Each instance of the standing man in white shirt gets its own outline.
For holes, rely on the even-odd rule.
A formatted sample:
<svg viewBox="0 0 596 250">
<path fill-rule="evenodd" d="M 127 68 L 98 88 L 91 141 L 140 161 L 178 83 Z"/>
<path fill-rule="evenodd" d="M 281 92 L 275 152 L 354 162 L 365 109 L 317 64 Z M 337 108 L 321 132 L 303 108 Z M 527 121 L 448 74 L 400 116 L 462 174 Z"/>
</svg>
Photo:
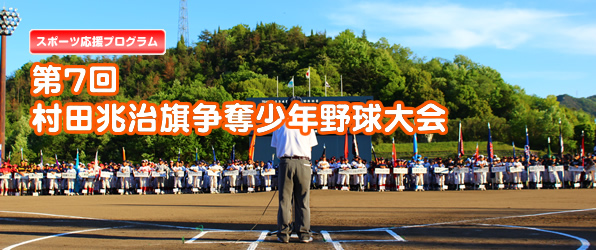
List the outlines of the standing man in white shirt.
<svg viewBox="0 0 596 250">
<path fill-rule="evenodd" d="M 318 144 L 316 136 L 313 129 L 308 135 L 302 135 L 298 129 L 289 129 L 284 125 L 273 133 L 271 146 L 276 148 L 276 155 L 280 158 L 278 184 L 279 189 L 278 230 L 278 240 L 284 243 L 288 243 L 292 229 L 290 225 L 293 204 L 296 210 L 294 216 L 293 230 L 297 233 L 301 242 L 307 243 L 312 241 L 310 229 L 310 191 L 311 169 L 311 149 Z M 301 102 L 301 97 L 293 97 L 288 100 L 286 109 L 293 100 Z"/>
</svg>

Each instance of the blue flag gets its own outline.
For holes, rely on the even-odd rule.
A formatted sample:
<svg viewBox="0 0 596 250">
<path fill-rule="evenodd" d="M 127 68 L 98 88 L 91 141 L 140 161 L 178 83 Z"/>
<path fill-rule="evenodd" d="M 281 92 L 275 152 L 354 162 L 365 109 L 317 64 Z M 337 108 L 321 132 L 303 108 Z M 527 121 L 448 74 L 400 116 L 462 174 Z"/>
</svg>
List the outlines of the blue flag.
<svg viewBox="0 0 596 250">
<path fill-rule="evenodd" d="M 179 147 L 179 150 L 178 157 L 177 161 L 180 162 L 180 158 L 181 152 Z"/>
<path fill-rule="evenodd" d="M 79 151 L 77 148 L 77 153 L 75 161 L 76 161 L 75 166 L 74 166 L 77 171 L 78 174 L 79 168 Z"/>
<path fill-rule="evenodd" d="M 490 123 L 488 123 L 488 139 L 487 148 L 488 160 L 491 164 L 493 161 L 494 156 L 493 147 L 492 138 L 490 126 Z"/>
<path fill-rule="evenodd" d="M 417 161 L 418 157 L 418 146 L 417 139 L 417 135 L 415 132 L 413 139 L 413 149 L 414 157 Z"/>
<path fill-rule="evenodd" d="M 79 172 L 80 171 L 79 166 L 79 151 L 77 147 L 77 153 L 75 161 L 75 165 L 74 168 L 76 172 L 75 190 L 75 192 L 77 192 L 78 193 L 80 189 Z"/>
<path fill-rule="evenodd" d="M 514 142 L 512 142 L 513 154 L 514 159 L 516 156 L 515 150 L 515 146 Z"/>
<path fill-rule="evenodd" d="M 216 162 L 217 161 L 215 151 L 213 145 L 212 147 L 213 157 L 213 161 Z"/>
<path fill-rule="evenodd" d="M 294 87 L 294 77 L 292 77 L 292 78 L 289 82 L 287 86 L 290 87 Z"/>
<path fill-rule="evenodd" d="M 235 160 L 235 144 L 234 144 L 232 149 L 231 158 L 231 162 L 234 162 Z"/>
</svg>

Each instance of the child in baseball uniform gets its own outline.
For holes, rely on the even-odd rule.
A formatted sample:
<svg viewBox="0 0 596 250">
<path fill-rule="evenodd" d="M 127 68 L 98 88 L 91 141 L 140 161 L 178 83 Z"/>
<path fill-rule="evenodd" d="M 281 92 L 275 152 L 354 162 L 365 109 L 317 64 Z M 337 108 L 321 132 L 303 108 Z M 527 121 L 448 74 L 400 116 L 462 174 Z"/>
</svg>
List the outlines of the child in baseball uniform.
<svg viewBox="0 0 596 250">
<path fill-rule="evenodd" d="M 76 194 L 78 195 L 79 194 L 75 192 L 75 184 L 76 178 L 70 178 L 66 180 L 67 189 L 69 190 L 68 196 L 72 196 Z M 73 164 L 68 164 L 68 168 L 64 171 L 64 173 L 73 174 L 76 176 L 76 171 Z"/>
<path fill-rule="evenodd" d="M 230 193 L 237 193 L 238 187 L 238 180 L 237 175 L 232 175 L 230 176 L 226 176 L 228 177 L 229 187 Z M 234 163 L 230 163 L 227 167 L 226 170 L 228 171 L 232 171 L 239 170 L 239 168 Z"/>
<path fill-rule="evenodd" d="M 210 176 L 210 183 L 211 193 L 219 193 L 219 183 L 218 176 Z M 220 173 L 223 169 L 218 160 L 214 164 L 209 167 L 209 171 L 210 170 L 215 173 Z"/>
<path fill-rule="evenodd" d="M 475 187 L 479 190 L 483 190 L 486 191 L 486 189 L 485 185 L 487 182 L 487 172 L 478 172 L 480 173 L 475 173 L 476 177 L 476 182 L 477 186 Z M 488 168 L 488 163 L 485 159 L 483 155 L 480 155 L 478 160 L 474 166 L 481 169 Z"/>
<path fill-rule="evenodd" d="M 329 169 L 330 166 L 325 157 L 321 157 L 317 165 L 317 169 L 320 170 Z M 318 174 L 319 176 L 319 185 L 320 187 L 327 186 L 328 184 L 328 174 Z"/>
<path fill-rule="evenodd" d="M 387 175 L 388 174 L 378 174 L 377 176 L 378 182 L 377 180 L 378 186 L 378 190 L 379 192 L 383 192 L 386 191 Z M 377 163 L 377 168 L 385 169 L 388 168 L 384 159 L 382 158 L 380 158 L 378 165 Z"/>
</svg>

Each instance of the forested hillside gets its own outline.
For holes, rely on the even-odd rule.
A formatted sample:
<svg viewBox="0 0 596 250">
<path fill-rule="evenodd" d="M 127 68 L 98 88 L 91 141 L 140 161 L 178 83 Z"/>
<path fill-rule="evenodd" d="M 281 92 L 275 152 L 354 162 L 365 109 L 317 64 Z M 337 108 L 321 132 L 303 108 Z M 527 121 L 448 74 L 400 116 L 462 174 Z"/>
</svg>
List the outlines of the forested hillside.
<svg viewBox="0 0 596 250">
<path fill-rule="evenodd" d="M 276 79 L 279 78 L 279 96 L 291 96 L 291 89 L 285 86 L 294 75 L 297 95 L 304 96 L 308 94 L 308 82 L 304 73 L 311 67 L 312 96 L 324 96 L 324 76 L 332 87 L 328 89 L 328 96 L 340 96 L 340 77 L 342 78 L 344 95 L 370 95 L 388 105 L 400 99 L 408 106 L 416 106 L 427 100 L 434 100 L 449 108 L 450 129 L 447 135 L 434 137 L 435 141 L 457 141 L 457 123 L 461 120 L 465 140 L 475 141 L 487 139 L 487 122 L 491 123 L 493 140 L 521 145 L 525 143 L 525 126 L 528 126 L 532 148 L 543 149 L 547 147 L 547 137 L 553 138 L 552 149 L 558 149 L 559 119 L 561 119 L 566 151 L 575 150 L 578 136 L 575 130 L 581 127 L 593 137 L 594 126 L 592 117 L 583 111 L 572 110 L 561 106 L 554 95 L 544 98 L 528 95 L 518 86 L 505 82 L 497 71 L 460 54 L 451 59 L 435 58 L 429 59 L 417 57 L 409 48 L 399 45 L 399 41 L 369 41 L 364 31 L 359 35 L 347 30 L 334 37 L 318 32 L 305 32 L 298 26 L 289 28 L 273 23 L 258 25 L 254 28 L 244 25 L 202 32 L 197 43 L 189 48 L 180 43 L 162 56 L 133 56 L 103 57 L 53 56 L 42 61 L 71 65 L 83 65 L 99 62 L 114 62 L 120 66 L 120 91 L 116 97 L 97 97 L 86 94 L 75 96 L 67 91 L 57 98 L 31 98 L 30 93 L 30 62 L 16 72 L 7 80 L 7 146 L 14 159 L 22 146 L 28 159 L 38 159 L 39 150 L 43 149 L 46 154 L 66 160 L 74 159 L 77 147 L 84 151 L 84 159 L 89 161 L 97 148 L 103 161 L 122 160 L 122 147 L 126 147 L 127 157 L 135 161 L 144 158 L 174 158 L 181 147 L 184 159 L 193 160 L 196 147 L 201 159 L 212 159 L 211 144 L 216 148 L 218 159 L 229 159 L 232 145 L 236 143 L 236 156 L 246 158 L 249 138 L 233 136 L 219 130 L 206 137 L 192 136 L 146 136 L 80 135 L 36 136 L 29 127 L 28 110 L 36 100 L 43 99 L 48 105 L 52 100 L 97 102 L 112 99 L 124 102 L 128 100 L 146 100 L 156 103 L 166 100 L 194 102 L 199 99 L 219 102 L 256 97 L 276 97 Z M 396 131 L 396 142 L 411 142 L 411 137 Z M 392 141 L 390 137 L 376 134 L 373 138 L 375 143 Z M 72 82 L 66 82 L 65 90 L 69 90 Z"/>
<path fill-rule="evenodd" d="M 594 116 L 596 116 L 596 95 L 585 98 L 575 98 L 571 96 L 567 95 L 559 95 L 558 97 L 557 95 L 557 100 L 564 106 L 574 110 L 582 110 Z"/>
</svg>

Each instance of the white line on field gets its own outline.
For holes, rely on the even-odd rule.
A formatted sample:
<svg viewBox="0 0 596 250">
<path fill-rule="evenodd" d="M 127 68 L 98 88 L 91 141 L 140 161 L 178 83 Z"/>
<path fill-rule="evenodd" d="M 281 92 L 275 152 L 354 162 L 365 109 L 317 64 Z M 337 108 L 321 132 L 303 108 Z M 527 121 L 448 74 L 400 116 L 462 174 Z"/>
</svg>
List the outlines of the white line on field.
<svg viewBox="0 0 596 250">
<path fill-rule="evenodd" d="M 479 225 L 485 226 L 504 227 L 512 228 L 525 229 L 556 234 L 567 237 L 575 239 L 579 241 L 580 241 L 581 245 L 578 249 L 579 250 L 586 250 L 590 245 L 589 241 L 583 238 L 568 234 L 555 231 L 548 230 L 531 227 L 518 226 L 510 225 L 489 224 L 488 224 L 476 224 Z"/>
<path fill-rule="evenodd" d="M 587 208 L 589 209 L 569 210 L 559 211 L 534 214 L 518 215 L 498 217 L 472 219 L 470 219 L 455 221 L 443 222 L 427 224 L 411 225 L 396 227 L 375 228 L 367 229 L 344 230 L 328 231 L 329 232 L 363 232 L 378 231 L 382 231 L 394 229 L 399 229 L 412 228 L 433 226 L 454 224 L 491 220 L 503 219 L 516 218 L 529 217 L 549 215 L 567 213 L 582 212 L 587 211 L 596 210 L 596 208 Z"/>
<path fill-rule="evenodd" d="M 342 247 L 340 242 L 337 242 L 333 241 L 333 240 L 328 232 L 329 231 L 321 231 L 321 233 L 323 236 L 326 242 L 332 243 L 335 250 L 343 250 L 343 247 Z"/>
<path fill-rule="evenodd" d="M 61 236 L 73 234 L 88 232 L 102 230 L 118 228 L 122 228 L 120 227 L 109 227 L 105 228 L 98 228 L 82 230 L 74 231 L 47 236 L 30 240 L 9 246 L 3 249 L 4 250 L 10 250 L 16 247 L 17 247 L 34 242 Z"/>
<path fill-rule="evenodd" d="M 200 233 L 192 238 L 188 241 L 184 242 L 185 244 L 189 244 L 193 242 L 199 238 L 203 236 L 208 232 L 204 231 Z"/>
<path fill-rule="evenodd" d="M 255 250 L 259 243 L 264 241 L 268 233 L 268 231 L 262 231 L 259 237 L 256 242 L 251 243 L 247 250 Z"/>
<path fill-rule="evenodd" d="M 398 241 L 405 241 L 404 239 L 393 231 L 391 230 L 385 230 L 386 232 L 392 236 Z"/>
<path fill-rule="evenodd" d="M 429 224 L 413 225 L 407 226 L 395 227 L 389 228 L 391 229 L 406 228 L 411 228 L 422 227 L 442 225 L 463 223 L 481 221 L 490 220 L 515 218 L 530 217 L 548 215 L 567 213 L 582 212 L 587 211 L 596 210 L 596 208 L 587 208 L 589 209 L 569 210 L 560 211 L 541 213 L 536 214 L 518 215 L 510 216 L 496 217 L 486 218 L 470 219 L 457 221 L 445 222 L 435 223 Z"/>
</svg>

